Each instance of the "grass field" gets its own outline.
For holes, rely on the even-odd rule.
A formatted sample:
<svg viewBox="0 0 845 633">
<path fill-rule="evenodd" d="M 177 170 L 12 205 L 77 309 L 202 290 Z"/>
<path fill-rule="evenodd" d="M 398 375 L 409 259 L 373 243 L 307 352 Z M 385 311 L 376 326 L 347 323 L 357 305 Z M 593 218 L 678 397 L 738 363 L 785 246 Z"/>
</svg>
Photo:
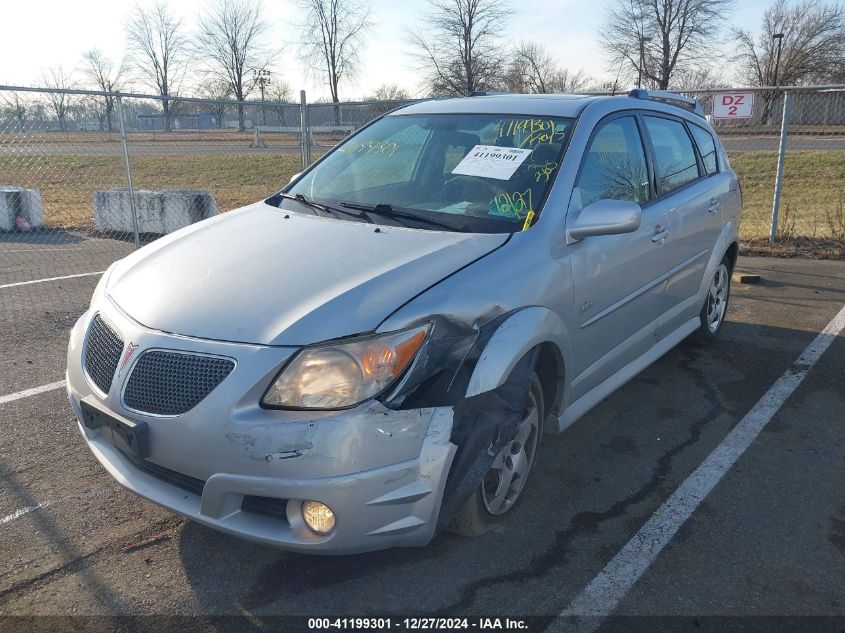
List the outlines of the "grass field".
<svg viewBox="0 0 845 633">
<path fill-rule="evenodd" d="M 824 151 L 791 151 L 786 154 L 781 200 L 781 233 L 788 238 L 833 238 L 842 239 L 844 229 L 841 209 L 845 203 L 845 151 L 839 150 Z M 731 163 L 740 178 L 744 202 L 741 236 L 745 239 L 768 238 L 777 162 L 777 153 L 768 151 L 735 152 L 731 157 Z"/>
<path fill-rule="evenodd" d="M 221 210 L 226 211 L 257 200 L 281 187 L 300 169 L 299 155 L 216 152 L 212 153 L 172 155 L 139 155 L 131 157 L 134 185 L 139 189 L 188 188 L 208 190 L 214 195 Z M 92 204 L 94 191 L 127 186 L 122 161 L 118 156 L 54 155 L 0 156 L 0 183 L 40 189 L 48 227 L 92 227 Z M 782 234 L 786 241 L 833 241 L 841 244 L 845 239 L 845 150 L 814 151 L 792 151 L 787 154 L 782 199 Z M 740 236 L 748 243 L 763 243 L 768 237 L 777 154 L 773 151 L 742 151 L 731 154 L 732 165 L 740 177 L 744 198 L 744 212 Z"/>
<path fill-rule="evenodd" d="M 136 189 L 160 190 L 166 188 L 186 188 L 206 190 L 213 194 L 221 211 L 230 210 L 258 200 L 280 189 L 300 167 L 300 156 L 291 154 L 263 154 L 206 153 L 177 155 L 140 155 L 131 158 L 133 182 Z M 76 227 L 92 228 L 93 200 L 95 191 L 128 186 L 121 156 L 54 155 L 21 157 L 0 156 L 0 183 L 40 189 L 47 227 Z"/>
</svg>

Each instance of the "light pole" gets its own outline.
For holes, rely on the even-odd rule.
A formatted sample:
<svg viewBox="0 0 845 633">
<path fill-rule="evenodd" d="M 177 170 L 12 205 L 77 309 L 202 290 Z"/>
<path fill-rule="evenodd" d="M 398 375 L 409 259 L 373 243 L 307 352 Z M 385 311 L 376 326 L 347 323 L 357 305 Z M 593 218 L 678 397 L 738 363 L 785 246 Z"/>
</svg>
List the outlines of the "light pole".
<svg viewBox="0 0 845 633">
<path fill-rule="evenodd" d="M 772 39 L 777 41 L 777 46 L 776 61 L 774 70 L 773 85 L 778 87 L 778 80 L 779 66 L 781 58 L 782 47 L 782 43 L 784 35 L 783 33 L 776 33 L 772 35 Z"/>
<path fill-rule="evenodd" d="M 781 57 L 782 45 L 784 34 L 782 33 L 774 33 L 772 36 L 772 41 L 777 40 L 777 47 L 775 69 L 774 67 L 773 86 L 779 86 L 779 66 Z M 774 103 L 767 103 L 766 121 L 771 125 L 772 118 L 772 114 L 771 110 Z M 775 89 L 772 94 L 772 102 L 776 100 L 778 93 Z"/>
<path fill-rule="evenodd" d="M 264 69 L 254 70 L 255 78 L 260 90 L 262 104 L 261 108 L 262 114 L 262 125 L 266 127 L 266 110 L 263 102 L 265 101 L 265 87 L 270 84 L 270 79 L 271 71 Z"/>
<path fill-rule="evenodd" d="M 639 39 L 639 54 L 640 52 L 638 70 L 637 89 L 641 88 L 642 79 L 644 63 L 645 43 L 650 41 L 653 39 L 651 37 L 641 36 Z"/>
</svg>

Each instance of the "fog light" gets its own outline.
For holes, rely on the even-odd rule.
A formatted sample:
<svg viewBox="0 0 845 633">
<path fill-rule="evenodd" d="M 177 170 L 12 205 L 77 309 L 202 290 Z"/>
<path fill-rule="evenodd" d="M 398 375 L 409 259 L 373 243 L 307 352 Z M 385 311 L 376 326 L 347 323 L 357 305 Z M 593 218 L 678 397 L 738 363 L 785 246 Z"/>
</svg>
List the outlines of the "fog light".
<svg viewBox="0 0 845 633">
<path fill-rule="evenodd" d="M 335 526 L 336 521 L 333 511 L 326 505 L 320 502 L 311 500 L 303 502 L 302 511 L 303 518 L 307 526 L 314 532 L 320 535 L 326 535 L 332 532 Z"/>
</svg>

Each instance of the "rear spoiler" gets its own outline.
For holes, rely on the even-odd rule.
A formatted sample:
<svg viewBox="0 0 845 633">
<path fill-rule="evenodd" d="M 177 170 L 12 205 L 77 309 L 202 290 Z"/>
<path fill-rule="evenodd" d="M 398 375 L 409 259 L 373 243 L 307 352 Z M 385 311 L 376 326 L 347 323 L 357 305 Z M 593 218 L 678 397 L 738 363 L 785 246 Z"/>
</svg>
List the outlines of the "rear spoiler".
<svg viewBox="0 0 845 633">
<path fill-rule="evenodd" d="M 695 99 L 680 94 L 675 92 L 659 90 L 633 89 L 629 92 L 628 96 L 633 98 L 658 101 L 686 109 L 702 117 L 706 117 L 704 111 L 700 103 Z"/>
</svg>

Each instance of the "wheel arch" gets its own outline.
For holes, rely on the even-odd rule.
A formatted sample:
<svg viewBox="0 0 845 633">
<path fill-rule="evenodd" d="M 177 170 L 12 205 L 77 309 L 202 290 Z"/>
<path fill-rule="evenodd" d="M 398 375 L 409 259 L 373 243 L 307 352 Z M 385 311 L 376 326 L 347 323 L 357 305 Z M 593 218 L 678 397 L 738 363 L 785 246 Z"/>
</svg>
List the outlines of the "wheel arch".
<svg viewBox="0 0 845 633">
<path fill-rule="evenodd" d="M 516 311 L 500 324 L 483 349 L 470 378 L 465 396 L 468 398 L 496 388 L 505 383 L 517 363 L 527 354 L 539 347 L 536 369 L 541 382 L 547 416 L 559 414 L 561 405 L 564 401 L 566 381 L 566 346 L 569 339 L 567 327 L 557 314 L 545 307 L 533 306 Z"/>
<path fill-rule="evenodd" d="M 716 269 L 721 262 L 725 255 L 729 255 L 731 259 L 731 273 L 735 265 L 739 249 L 737 232 L 738 228 L 734 221 L 729 221 L 724 224 L 716 241 L 712 249 L 709 260 L 704 273 L 700 281 L 698 293 L 699 301 L 703 303 L 706 297 L 710 280 L 715 273 Z"/>
<path fill-rule="evenodd" d="M 730 262 L 730 268 L 731 274 L 735 269 L 739 252 L 739 245 L 738 241 L 734 240 L 728 247 L 725 253 L 729 258 Z"/>
<path fill-rule="evenodd" d="M 551 342 L 540 343 L 540 348 L 537 363 L 535 370 L 540 381 L 543 394 L 544 412 L 546 419 L 550 416 L 559 417 L 563 397 L 565 378 L 565 369 L 564 360 L 559 347 Z"/>
</svg>

